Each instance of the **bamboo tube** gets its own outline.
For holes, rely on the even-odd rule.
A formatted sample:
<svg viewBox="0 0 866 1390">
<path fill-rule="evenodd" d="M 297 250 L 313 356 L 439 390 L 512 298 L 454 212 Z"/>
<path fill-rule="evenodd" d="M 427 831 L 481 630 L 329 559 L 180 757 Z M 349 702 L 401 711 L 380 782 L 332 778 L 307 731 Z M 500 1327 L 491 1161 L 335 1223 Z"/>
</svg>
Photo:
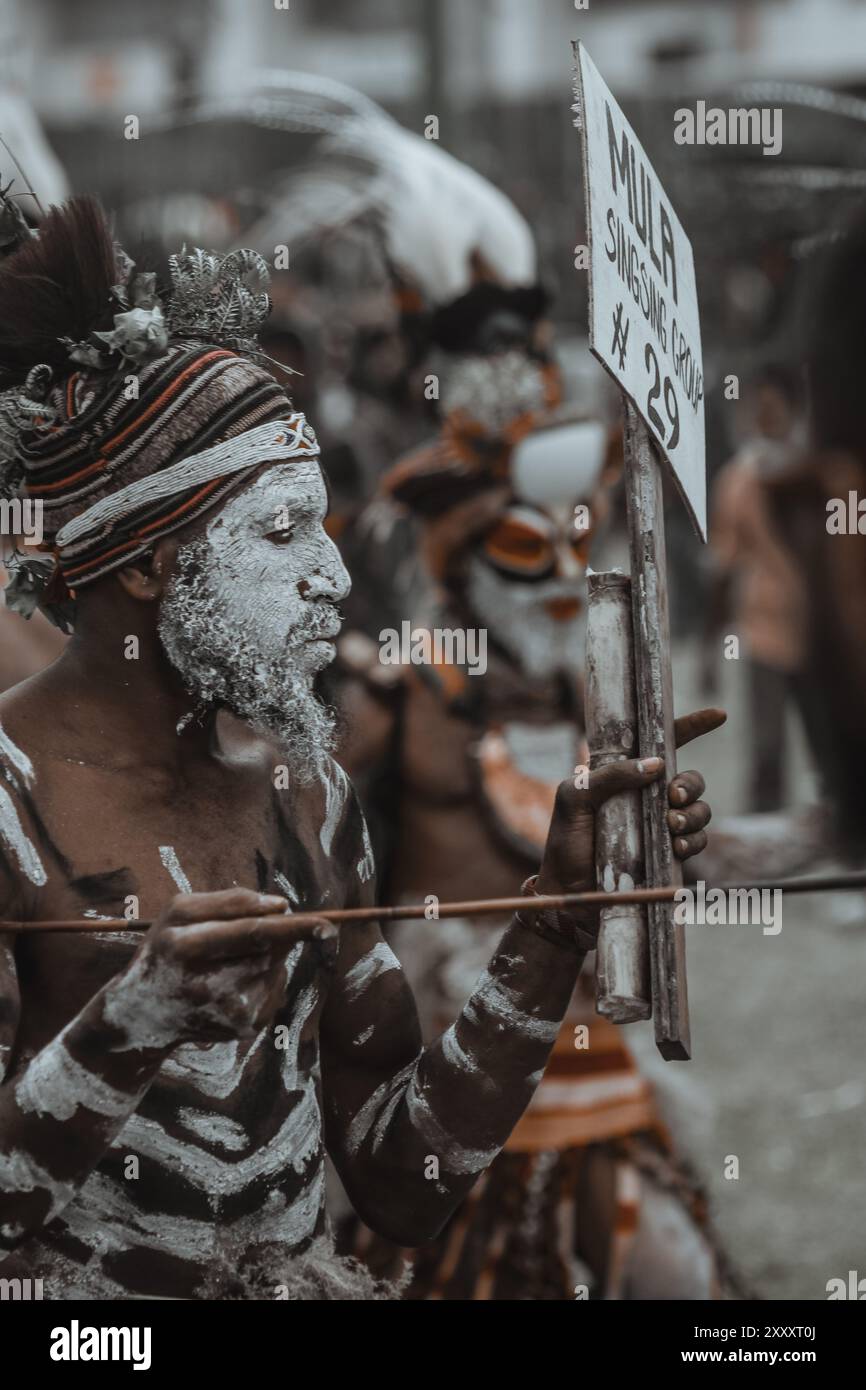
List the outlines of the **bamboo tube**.
<svg viewBox="0 0 866 1390">
<path fill-rule="evenodd" d="M 589 592 L 586 667 L 587 672 L 586 717 L 591 769 L 595 770 L 637 755 L 637 721 L 630 577 L 617 571 L 589 574 Z M 619 1024 L 650 1018 L 652 1009 L 647 919 L 644 906 L 620 902 L 601 908 L 596 961 L 596 1005 L 598 1012 Z M 619 793 L 603 804 L 596 813 L 595 847 L 597 884 L 608 893 L 627 891 L 643 883 L 642 809 L 639 791 Z"/>
</svg>

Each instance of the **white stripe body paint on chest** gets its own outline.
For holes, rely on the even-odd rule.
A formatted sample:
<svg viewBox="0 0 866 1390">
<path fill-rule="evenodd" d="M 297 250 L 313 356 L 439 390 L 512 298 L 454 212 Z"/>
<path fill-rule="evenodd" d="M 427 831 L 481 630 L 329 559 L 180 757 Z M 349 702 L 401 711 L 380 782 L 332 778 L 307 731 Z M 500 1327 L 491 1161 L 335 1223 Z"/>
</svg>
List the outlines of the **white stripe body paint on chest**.
<svg viewBox="0 0 866 1390">
<path fill-rule="evenodd" d="M 230 1152 L 241 1152 L 250 1146 L 250 1138 L 243 1125 L 229 1116 L 210 1111 L 203 1111 L 187 1107 L 180 1107 L 177 1118 L 187 1131 L 199 1139 Z"/>
<path fill-rule="evenodd" d="M 318 1096 L 312 1079 L 308 1077 L 298 1100 L 274 1136 L 241 1159 L 230 1161 L 214 1155 L 194 1143 L 184 1141 L 168 1133 L 158 1121 L 134 1113 L 112 1146 L 116 1152 L 135 1152 L 160 1164 L 206 1194 L 221 1197 L 243 1193 L 252 1183 L 275 1178 L 289 1167 L 300 1174 L 320 1148 L 322 1129 Z"/>
<path fill-rule="evenodd" d="M 375 873 L 375 858 L 366 821 L 362 816 L 362 833 L 363 855 L 357 865 L 357 873 L 361 882 L 365 883 L 372 879 Z"/>
<path fill-rule="evenodd" d="M 298 1052 L 301 1034 L 319 1000 L 319 988 L 316 982 L 302 989 L 294 1003 L 291 1021 L 286 1027 L 286 1034 L 280 1045 L 284 1060 L 282 1070 L 282 1080 L 287 1091 L 291 1091 L 306 1083 L 304 1078 L 299 1077 Z M 301 946 L 294 950 L 302 950 Z"/>
<path fill-rule="evenodd" d="M 325 813 L 319 836 L 322 848 L 326 855 L 330 854 L 334 835 L 347 798 L 349 786 L 347 775 L 342 767 L 333 758 L 323 758 L 321 766 L 322 783 L 325 796 Z"/>
<path fill-rule="evenodd" d="M 227 1099 L 242 1082 L 245 1070 L 270 1034 L 264 1029 L 243 1053 L 238 1042 L 214 1043 L 204 1047 L 194 1044 L 184 1044 L 177 1048 L 163 1064 L 160 1074 L 175 1081 L 192 1083 L 199 1093 L 213 1099 Z"/>
<path fill-rule="evenodd" d="M 299 900 L 297 892 L 286 876 L 280 870 L 275 870 L 273 875 L 275 884 L 285 896 L 290 904 L 293 908 L 298 906 Z"/>
<path fill-rule="evenodd" d="M 171 846 L 159 846 L 159 853 L 162 864 L 171 877 L 179 891 L 187 894 L 193 891 L 188 878 L 180 865 L 175 849 Z"/>
<path fill-rule="evenodd" d="M 134 1183 L 121 1184 L 99 1172 L 92 1174 L 78 1196 L 61 1214 L 63 1228 L 99 1254 L 128 1251 L 135 1246 L 166 1253 L 205 1266 L 224 1243 L 243 1251 L 258 1242 L 277 1243 L 290 1250 L 312 1235 L 324 1200 L 324 1165 L 320 1163 L 310 1171 L 298 1194 L 289 1200 L 279 1191 L 271 1191 L 259 1209 L 225 1225 L 141 1208 L 133 1201 Z"/>
</svg>

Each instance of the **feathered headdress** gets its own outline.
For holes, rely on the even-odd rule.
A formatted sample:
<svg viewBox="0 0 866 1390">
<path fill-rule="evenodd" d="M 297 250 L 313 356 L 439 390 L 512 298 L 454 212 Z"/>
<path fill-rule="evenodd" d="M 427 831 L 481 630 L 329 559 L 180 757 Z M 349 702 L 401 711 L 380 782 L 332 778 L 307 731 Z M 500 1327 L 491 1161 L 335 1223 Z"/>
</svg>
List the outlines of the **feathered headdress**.
<svg viewBox="0 0 866 1390">
<path fill-rule="evenodd" d="M 532 229 L 508 197 L 482 175 L 442 149 L 438 142 L 408 131 L 366 95 L 342 83 L 302 72 L 266 70 L 255 74 L 251 89 L 230 92 L 186 114 L 197 121 L 236 119 L 264 128 L 311 135 L 316 140 L 309 163 L 289 173 L 271 196 L 270 210 L 246 236 L 254 246 L 271 246 L 281 243 L 290 227 L 294 247 L 363 218 L 373 217 L 379 224 L 389 259 L 400 276 L 420 290 L 428 309 L 435 310 L 467 293 L 478 277 L 479 260 L 484 262 L 486 277 L 511 290 L 533 287 L 537 277 L 537 255 Z"/>
<path fill-rule="evenodd" d="M 219 257 L 197 249 L 170 257 L 171 286 L 161 294 L 154 273 L 139 273 L 112 236 L 102 208 L 90 198 L 76 198 L 49 213 L 38 232 L 30 231 L 6 189 L 0 192 L 0 243 L 6 255 L 0 266 L 0 498 L 28 497 L 45 510 L 43 555 L 13 554 L 6 603 L 28 616 L 41 592 L 52 620 L 67 628 L 69 593 L 120 567 L 221 499 L 251 465 L 253 453 L 227 453 L 228 442 L 244 434 L 262 459 L 316 453 L 315 437 L 260 361 L 257 334 L 269 311 L 268 268 L 257 252 L 246 250 Z M 270 421 L 284 424 L 283 433 L 263 429 Z M 157 473 L 161 484 L 143 484 Z"/>
</svg>

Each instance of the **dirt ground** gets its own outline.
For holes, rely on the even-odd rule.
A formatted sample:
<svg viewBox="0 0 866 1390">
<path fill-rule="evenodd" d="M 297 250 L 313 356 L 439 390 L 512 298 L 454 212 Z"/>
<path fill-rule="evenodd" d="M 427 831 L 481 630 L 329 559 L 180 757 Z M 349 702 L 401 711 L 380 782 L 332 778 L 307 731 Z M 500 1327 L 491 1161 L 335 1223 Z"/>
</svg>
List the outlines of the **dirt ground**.
<svg viewBox="0 0 866 1390">
<path fill-rule="evenodd" d="M 760 1298 L 825 1299 L 827 1281 L 855 1270 L 866 1277 L 866 1185 L 864 1181 L 864 1142 L 866 1138 L 866 1031 L 866 894 L 850 892 L 785 898 L 781 933 L 769 937 L 753 926 L 698 926 L 686 928 L 694 1059 L 688 1063 L 664 1063 L 657 1058 L 648 1025 L 633 1026 L 628 1033 L 657 1081 L 680 1142 L 693 1158 L 711 1195 L 715 1222 L 736 1265 Z M 728 726 L 682 752 L 680 767 L 701 767 L 716 818 L 743 811 L 747 722 L 744 666 L 723 661 L 721 702 L 729 711 Z M 815 791 L 814 778 L 794 714 L 788 717 L 792 800 L 809 802 Z M 674 661 L 678 713 L 708 703 L 697 692 L 695 651 L 681 647 Z M 725 1178 L 731 1155 L 739 1160 L 739 1178 Z"/>
</svg>

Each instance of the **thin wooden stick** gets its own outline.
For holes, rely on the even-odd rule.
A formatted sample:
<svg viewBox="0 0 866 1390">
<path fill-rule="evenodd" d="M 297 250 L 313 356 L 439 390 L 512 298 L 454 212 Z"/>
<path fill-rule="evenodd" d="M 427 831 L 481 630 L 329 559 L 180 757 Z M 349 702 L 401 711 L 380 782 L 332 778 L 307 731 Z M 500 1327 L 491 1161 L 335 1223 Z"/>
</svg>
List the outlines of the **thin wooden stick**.
<svg viewBox="0 0 866 1390">
<path fill-rule="evenodd" d="M 274 927 L 274 933 L 319 921 L 342 923 L 405 920 L 434 920 L 458 917 L 480 917 L 519 910 L 521 914 L 612 904 L 671 902 L 682 888 L 678 884 L 610 893 L 596 890 L 582 893 L 506 897 L 441 903 L 434 909 L 427 903 L 313 911 L 263 919 Z M 706 892 L 782 891 L 791 894 L 866 889 L 866 872 L 857 871 L 846 874 L 762 881 L 746 885 L 733 883 L 707 886 Z M 0 921 L 0 933 L 146 931 L 153 923 L 152 919 L 76 919 L 50 921 Z"/>
</svg>

